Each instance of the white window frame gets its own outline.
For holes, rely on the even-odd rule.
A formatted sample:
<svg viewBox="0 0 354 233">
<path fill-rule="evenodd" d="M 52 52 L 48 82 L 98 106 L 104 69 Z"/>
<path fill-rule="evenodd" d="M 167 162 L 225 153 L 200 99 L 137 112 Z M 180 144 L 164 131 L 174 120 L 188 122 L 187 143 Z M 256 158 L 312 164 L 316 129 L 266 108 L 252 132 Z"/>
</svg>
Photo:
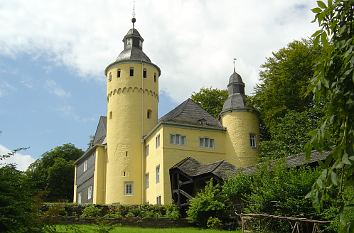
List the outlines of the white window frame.
<svg viewBox="0 0 354 233">
<path fill-rule="evenodd" d="M 87 190 L 88 194 L 87 192 L 88 201 L 89 200 L 93 198 L 93 186 L 92 185 L 88 187 L 88 192 Z"/>
<path fill-rule="evenodd" d="M 78 201 L 77 199 L 78 204 L 81 204 L 82 202 L 82 194 L 80 191 L 78 194 Z"/>
<path fill-rule="evenodd" d="M 156 166 L 156 170 L 155 168 L 156 174 L 156 178 L 155 176 L 156 180 L 156 183 L 159 183 L 160 181 L 160 165 Z"/>
<path fill-rule="evenodd" d="M 83 172 L 86 172 L 88 167 L 88 160 L 85 160 L 83 164 Z"/>
<path fill-rule="evenodd" d="M 178 134 L 170 134 L 170 143 L 176 145 L 185 145 L 186 143 L 186 136 Z"/>
<path fill-rule="evenodd" d="M 256 147 L 257 149 L 257 139 L 256 134 L 250 134 L 250 146 L 255 149 Z"/>
<path fill-rule="evenodd" d="M 161 205 L 162 204 L 162 200 L 161 195 L 158 195 L 156 198 L 156 203 L 157 205 Z"/>
<path fill-rule="evenodd" d="M 215 147 L 215 140 L 211 138 L 204 137 L 200 137 L 199 140 L 199 146 L 203 148 L 209 148 L 211 149 Z"/>
<path fill-rule="evenodd" d="M 149 187 L 149 173 L 146 173 L 145 176 L 145 188 L 148 189 Z"/>
<path fill-rule="evenodd" d="M 127 196 L 133 196 L 133 182 L 131 181 L 127 182 L 125 182 L 124 185 L 124 195 Z"/>
<path fill-rule="evenodd" d="M 148 156 L 149 154 L 149 144 L 145 145 L 145 156 Z"/>
<path fill-rule="evenodd" d="M 156 147 L 157 149 L 160 145 L 160 134 L 158 134 L 155 139 Z"/>
</svg>

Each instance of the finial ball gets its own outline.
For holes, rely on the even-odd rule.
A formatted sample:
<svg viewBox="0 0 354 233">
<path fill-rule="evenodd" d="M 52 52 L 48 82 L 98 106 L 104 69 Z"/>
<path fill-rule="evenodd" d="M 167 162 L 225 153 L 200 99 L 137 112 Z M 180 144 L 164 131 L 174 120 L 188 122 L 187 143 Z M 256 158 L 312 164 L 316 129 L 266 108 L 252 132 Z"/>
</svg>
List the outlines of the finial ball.
<svg viewBox="0 0 354 233">
<path fill-rule="evenodd" d="M 132 20 L 131 20 L 133 24 L 136 22 L 136 18 L 134 17 L 133 16 Z"/>
</svg>

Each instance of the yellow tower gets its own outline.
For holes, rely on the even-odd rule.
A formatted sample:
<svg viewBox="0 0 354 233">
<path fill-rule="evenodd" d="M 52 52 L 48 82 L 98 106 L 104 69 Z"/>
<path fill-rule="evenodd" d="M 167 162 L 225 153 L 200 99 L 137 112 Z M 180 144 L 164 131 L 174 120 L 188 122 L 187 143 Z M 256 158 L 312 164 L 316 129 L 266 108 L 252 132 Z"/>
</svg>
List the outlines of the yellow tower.
<svg viewBox="0 0 354 233">
<path fill-rule="evenodd" d="M 243 167 L 253 165 L 257 162 L 258 154 L 257 144 L 259 140 L 259 120 L 256 111 L 252 108 L 246 106 L 245 86 L 240 75 L 234 71 L 234 72 L 229 79 L 228 89 L 229 97 L 225 102 L 220 116 L 221 116 L 222 125 L 227 128 L 227 133 L 225 145 L 226 153 L 226 160 L 239 167 Z"/>
<path fill-rule="evenodd" d="M 144 199 L 143 185 L 144 167 L 144 145 L 143 138 L 153 127 L 157 125 L 158 115 L 158 80 L 161 72 L 158 66 L 152 63 L 146 54 L 142 51 L 143 39 L 137 30 L 134 28 L 135 18 L 132 18 L 133 28 L 129 30 L 123 39 L 124 45 L 124 49 L 119 55 L 116 61 L 107 66 L 105 70 L 105 74 L 107 81 L 107 152 L 106 189 L 105 200 L 106 204 L 116 203 L 127 204 L 138 204 L 143 203 Z"/>
</svg>

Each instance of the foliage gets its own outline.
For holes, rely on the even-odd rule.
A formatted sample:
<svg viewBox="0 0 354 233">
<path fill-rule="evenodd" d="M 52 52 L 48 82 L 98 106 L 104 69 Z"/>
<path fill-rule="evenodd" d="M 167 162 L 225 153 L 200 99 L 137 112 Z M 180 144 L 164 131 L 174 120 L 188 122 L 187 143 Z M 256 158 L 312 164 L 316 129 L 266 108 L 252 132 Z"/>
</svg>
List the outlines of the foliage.
<svg viewBox="0 0 354 233">
<path fill-rule="evenodd" d="M 80 149 L 76 148 L 73 144 L 64 144 L 64 145 L 56 147 L 49 151 L 44 153 L 41 158 L 37 160 L 28 167 L 27 173 L 29 177 L 31 177 L 37 190 L 41 191 L 46 193 L 43 198 L 47 201 L 60 201 L 64 200 L 71 201 L 73 194 L 74 168 L 74 161 L 80 157 L 84 152 Z"/>
<path fill-rule="evenodd" d="M 323 46 L 326 53 L 318 59 L 315 69 L 315 75 L 312 81 L 312 89 L 316 99 L 326 97 L 325 115 L 323 123 L 317 130 L 313 132 L 313 136 L 307 147 L 308 154 L 311 149 L 323 150 L 330 149 L 331 151 L 326 163 L 326 167 L 308 195 L 312 200 L 316 208 L 323 208 L 329 195 L 334 192 L 338 194 L 340 202 L 339 205 L 341 214 L 342 232 L 354 232 L 354 218 L 347 219 L 343 216 L 346 211 L 354 207 L 346 202 L 343 193 L 345 186 L 354 186 L 354 90 L 354 15 L 354 0 L 328 0 L 327 4 L 321 1 L 317 1 L 318 7 L 311 10 L 315 13 L 314 22 L 318 22 L 320 29 L 313 34 L 314 43 Z M 330 148 L 326 147 L 326 140 L 331 137 L 334 141 L 334 146 Z"/>
<path fill-rule="evenodd" d="M 260 156 L 270 158 L 280 158 L 296 154 L 303 152 L 304 148 L 306 144 L 310 139 L 309 131 L 314 129 L 317 127 L 321 113 L 321 110 L 318 108 L 311 108 L 302 112 L 297 112 L 292 110 L 288 111 L 284 117 L 278 119 L 278 123 L 269 130 L 272 137 L 272 139 L 268 141 L 264 141 L 260 142 L 259 146 L 260 150 Z"/>
<path fill-rule="evenodd" d="M 278 119 L 284 117 L 290 110 L 301 112 L 310 108 L 313 106 L 312 96 L 306 96 L 307 89 L 314 72 L 313 66 L 317 57 L 321 54 L 321 50 L 319 46 L 314 46 L 311 41 L 306 40 L 290 42 L 287 47 L 283 48 L 276 52 L 273 52 L 273 56 L 266 59 L 266 62 L 261 66 L 260 77 L 261 83 L 255 89 L 255 95 L 250 98 L 251 104 L 260 112 L 265 124 L 268 129 L 271 129 L 278 124 Z"/>
<path fill-rule="evenodd" d="M 197 194 L 194 198 L 190 200 L 190 205 L 187 211 L 187 216 L 191 221 L 196 223 L 201 226 L 205 227 L 209 218 L 210 217 L 219 216 L 223 211 L 225 207 L 224 200 L 225 202 L 225 198 L 221 192 L 221 188 L 220 188 L 219 184 L 214 185 L 212 178 L 207 184 L 203 190 Z"/>
<path fill-rule="evenodd" d="M 211 88 L 201 88 L 199 92 L 194 92 L 191 97 L 191 98 L 194 102 L 198 104 L 205 110 L 209 113 L 216 118 L 218 118 L 218 116 L 222 110 L 224 102 L 225 102 L 228 96 L 228 94 L 227 90 L 214 89 L 210 87 Z"/>
<path fill-rule="evenodd" d="M 0 229 L 5 232 L 36 232 L 40 231 L 41 224 L 38 221 L 36 213 L 36 201 L 34 197 L 31 182 L 23 172 L 16 170 L 13 165 L 8 165 L 0 168 Z"/>
<path fill-rule="evenodd" d="M 176 205 L 165 205 L 166 211 L 165 217 L 171 219 L 176 220 L 180 218 L 180 214 L 179 210 Z"/>
<path fill-rule="evenodd" d="M 101 214 L 101 210 L 100 208 L 93 205 L 89 205 L 84 209 L 82 215 L 80 216 L 84 218 L 91 217 L 99 217 Z"/>
<path fill-rule="evenodd" d="M 207 228 L 214 229 L 220 229 L 222 226 L 222 222 L 219 218 L 215 217 L 209 217 L 207 221 Z"/>
</svg>

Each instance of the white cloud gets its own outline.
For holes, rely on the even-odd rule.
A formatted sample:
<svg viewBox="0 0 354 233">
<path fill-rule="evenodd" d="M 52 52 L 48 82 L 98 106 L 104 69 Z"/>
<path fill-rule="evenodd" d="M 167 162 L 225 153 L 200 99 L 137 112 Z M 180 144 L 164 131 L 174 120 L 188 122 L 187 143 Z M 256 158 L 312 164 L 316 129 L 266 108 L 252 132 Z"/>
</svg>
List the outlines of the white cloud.
<svg viewBox="0 0 354 233">
<path fill-rule="evenodd" d="M 161 89 L 167 92 L 174 100 L 181 101 L 202 86 L 224 88 L 232 71 L 232 58 L 238 57 L 237 69 L 246 83 L 246 91 L 250 94 L 258 80 L 259 67 L 272 52 L 284 46 L 293 40 L 310 36 L 317 26 L 309 22 L 314 18 L 310 10 L 316 1 L 300 0 L 267 0 L 251 0 L 247 1 L 235 0 L 177 0 L 173 1 L 157 0 L 138 0 L 136 4 L 137 21 L 136 26 L 145 40 L 144 51 L 162 70 Z M 83 79 L 97 79 L 103 81 L 103 70 L 119 53 L 123 47 L 121 40 L 130 27 L 132 1 L 60 0 L 45 1 L 35 0 L 14 0 L 12 1 L 2 1 L 0 11 L 0 52 L 13 56 L 18 53 L 25 52 L 34 54 L 45 53 L 51 56 L 55 62 L 64 64 L 77 71 Z"/>
<path fill-rule="evenodd" d="M 19 152 L 14 155 L 4 160 L 2 160 L 0 165 L 9 164 L 16 164 L 16 167 L 18 170 L 25 171 L 31 163 L 32 163 L 36 160 L 32 157 L 34 156 L 24 154 L 20 152 Z M 0 144 L 0 155 L 4 155 L 10 152 L 11 152 L 11 150 L 4 146 Z"/>
<path fill-rule="evenodd" d="M 70 97 L 71 95 L 71 93 L 66 91 L 53 80 L 46 80 L 45 85 L 45 87 L 49 93 L 53 94 L 59 97 Z"/>
</svg>

